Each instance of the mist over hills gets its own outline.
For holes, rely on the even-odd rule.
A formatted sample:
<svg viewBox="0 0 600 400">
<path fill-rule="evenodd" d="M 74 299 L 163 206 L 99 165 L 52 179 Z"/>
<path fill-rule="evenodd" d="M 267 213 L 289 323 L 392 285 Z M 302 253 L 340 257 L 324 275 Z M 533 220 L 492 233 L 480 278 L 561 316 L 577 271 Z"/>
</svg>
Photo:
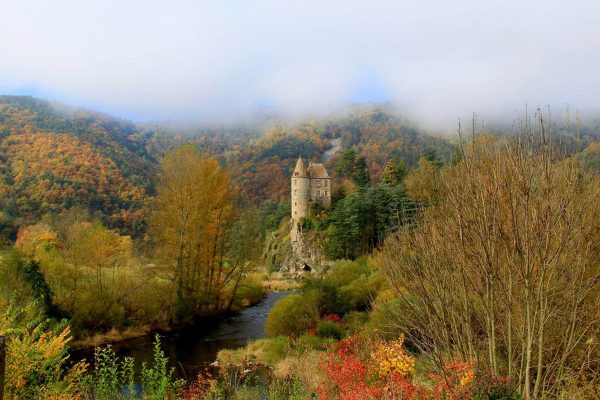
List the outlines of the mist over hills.
<svg viewBox="0 0 600 400">
<path fill-rule="evenodd" d="M 154 179 L 160 160 L 165 153 L 187 143 L 195 144 L 218 160 L 229 170 L 242 203 L 257 204 L 266 200 L 280 201 L 288 198 L 288 180 L 295 161 L 299 154 L 310 160 L 323 161 L 331 169 L 344 151 L 352 149 L 366 160 L 372 179 L 377 181 L 387 159 L 399 157 L 410 167 L 415 166 L 422 154 L 434 152 L 442 161 L 450 160 L 457 137 L 427 134 L 424 129 L 399 116 L 390 106 L 374 104 L 353 107 L 341 114 L 323 118 L 287 121 L 273 115 L 239 126 L 192 125 L 152 123 L 135 123 L 108 115 L 56 102 L 23 96 L 0 96 L 0 189 L 4 224 L 11 227 L 36 221 L 48 214 L 57 214 L 74 207 L 82 208 L 98 215 L 109 226 L 135 236 L 144 231 L 150 202 L 154 192 Z M 600 122 L 591 120 L 581 128 L 579 140 L 582 149 L 599 137 Z M 498 133 L 509 129 L 501 126 Z M 557 123 L 558 131 L 565 129 Z"/>
</svg>

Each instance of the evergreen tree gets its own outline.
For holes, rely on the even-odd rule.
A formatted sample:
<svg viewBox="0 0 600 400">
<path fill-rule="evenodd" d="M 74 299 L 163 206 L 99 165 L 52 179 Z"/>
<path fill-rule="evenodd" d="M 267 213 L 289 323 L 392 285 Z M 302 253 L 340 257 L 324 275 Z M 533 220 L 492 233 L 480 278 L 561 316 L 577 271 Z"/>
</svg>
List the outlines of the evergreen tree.
<svg viewBox="0 0 600 400">
<path fill-rule="evenodd" d="M 356 159 L 356 153 L 354 149 L 350 149 L 345 152 L 336 164 L 334 170 L 336 175 L 339 177 L 351 178 L 354 174 Z"/>
<path fill-rule="evenodd" d="M 361 157 L 356 160 L 354 167 L 354 172 L 352 176 L 353 181 L 359 186 L 365 186 L 369 184 L 370 178 L 367 166 L 366 159 L 363 157 Z"/>
</svg>

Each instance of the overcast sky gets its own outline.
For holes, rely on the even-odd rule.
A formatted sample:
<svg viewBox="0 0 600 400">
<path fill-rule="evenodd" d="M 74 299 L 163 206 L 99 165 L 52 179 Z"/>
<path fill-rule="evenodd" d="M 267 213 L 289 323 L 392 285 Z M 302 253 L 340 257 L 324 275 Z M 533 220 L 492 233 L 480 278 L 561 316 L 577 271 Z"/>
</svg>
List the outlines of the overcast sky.
<svg viewBox="0 0 600 400">
<path fill-rule="evenodd" d="M 308 0 L 214 0 L 0 0 L 0 94 L 27 94 L 93 108 L 138 121 L 165 119 L 219 122 L 250 116 L 264 109 L 292 115 L 330 111 L 351 103 L 391 101 L 405 112 L 431 124 L 443 126 L 476 111 L 485 118 L 513 113 L 523 107 L 550 104 L 555 108 L 600 109 L 600 0 L 493 0 L 446 1 Z"/>
</svg>

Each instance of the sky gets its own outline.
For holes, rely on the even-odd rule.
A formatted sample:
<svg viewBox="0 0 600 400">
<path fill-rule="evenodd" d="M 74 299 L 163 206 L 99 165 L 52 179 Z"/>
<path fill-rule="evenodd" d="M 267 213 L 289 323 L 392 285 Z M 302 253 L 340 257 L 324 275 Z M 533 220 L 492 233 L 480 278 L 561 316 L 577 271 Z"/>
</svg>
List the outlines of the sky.
<svg viewBox="0 0 600 400">
<path fill-rule="evenodd" d="M 430 125 L 440 127 L 454 126 L 459 117 L 468 118 L 474 111 L 484 118 L 507 117 L 525 108 L 550 105 L 554 108 L 600 110 L 600 0 L 485 0 L 399 0 L 395 1 L 373 0 L 212 0 L 0 0 L 0 93 L 30 95 L 87 107 L 137 121 L 173 120 L 218 123 L 248 119 L 265 111 L 287 116 L 303 116 L 335 112 L 353 103 L 384 102 L 394 104 L 400 111 Z"/>
</svg>

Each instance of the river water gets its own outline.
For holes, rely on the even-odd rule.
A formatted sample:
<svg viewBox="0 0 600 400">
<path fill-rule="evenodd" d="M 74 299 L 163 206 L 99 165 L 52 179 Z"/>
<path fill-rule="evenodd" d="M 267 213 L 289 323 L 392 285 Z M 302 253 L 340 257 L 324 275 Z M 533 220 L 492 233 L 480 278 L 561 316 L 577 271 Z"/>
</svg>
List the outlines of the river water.
<svg viewBox="0 0 600 400">
<path fill-rule="evenodd" d="M 218 321 L 212 320 L 208 323 L 204 324 L 200 322 L 192 326 L 161 335 L 161 343 L 162 349 L 169 359 L 171 366 L 175 368 L 175 375 L 180 378 L 192 379 L 206 366 L 216 360 L 218 351 L 224 349 L 235 349 L 243 346 L 252 340 L 259 339 L 265 337 L 264 326 L 268 313 L 276 301 L 292 293 L 287 291 L 280 292 L 269 292 L 261 302 L 244 310 L 238 314 Z M 143 361 L 150 363 L 152 359 L 154 336 L 145 336 L 112 344 L 112 348 L 119 357 L 129 356 L 135 358 L 137 368 Z M 78 360 L 93 357 L 93 350 L 88 349 L 73 352 L 72 359 Z"/>
</svg>

